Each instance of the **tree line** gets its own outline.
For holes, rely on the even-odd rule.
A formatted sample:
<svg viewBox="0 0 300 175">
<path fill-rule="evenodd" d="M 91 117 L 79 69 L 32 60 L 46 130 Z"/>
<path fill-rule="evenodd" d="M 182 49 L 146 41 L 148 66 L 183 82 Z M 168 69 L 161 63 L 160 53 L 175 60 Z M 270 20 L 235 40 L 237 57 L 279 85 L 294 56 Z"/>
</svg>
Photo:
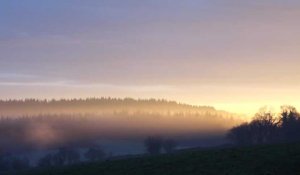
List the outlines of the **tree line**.
<svg viewBox="0 0 300 175">
<path fill-rule="evenodd" d="M 300 115 L 296 108 L 292 106 L 282 106 L 280 114 L 276 114 L 270 111 L 265 108 L 262 109 L 256 114 L 251 122 L 244 123 L 238 126 L 234 127 L 228 132 L 227 136 L 234 144 L 239 145 L 252 145 L 265 144 L 285 142 L 293 142 L 300 141 Z"/>
<path fill-rule="evenodd" d="M 67 146 L 68 147 L 63 147 L 59 148 L 56 152 L 50 153 L 47 154 L 39 159 L 36 166 L 41 167 L 58 167 L 62 166 L 78 164 L 84 161 L 85 162 L 89 162 L 102 161 L 109 158 L 109 154 L 108 156 L 99 146 L 94 146 L 90 147 L 83 152 L 83 155 L 81 155 L 79 149 L 75 147 Z M 14 170 L 23 170 L 31 168 L 32 166 L 30 163 L 30 159 L 26 158 L 27 157 L 16 156 L 12 155 L 8 153 L 9 154 L 0 155 L 0 173 L 2 172 Z"/>
<path fill-rule="evenodd" d="M 23 115 L 55 114 L 68 113 L 68 114 L 81 113 L 101 113 L 128 112 L 135 112 L 139 111 L 144 112 L 153 112 L 162 114 L 175 113 L 215 113 L 219 115 L 233 116 L 233 114 L 222 111 L 216 111 L 213 107 L 205 106 L 196 106 L 179 103 L 173 101 L 169 101 L 162 99 L 143 99 L 121 98 L 114 98 L 106 97 L 108 98 L 101 97 L 103 98 L 72 99 L 63 99 L 55 100 L 57 99 L 47 100 L 32 99 L 14 100 L 0 100 L 0 116 L 11 116 L 13 117 Z"/>
</svg>

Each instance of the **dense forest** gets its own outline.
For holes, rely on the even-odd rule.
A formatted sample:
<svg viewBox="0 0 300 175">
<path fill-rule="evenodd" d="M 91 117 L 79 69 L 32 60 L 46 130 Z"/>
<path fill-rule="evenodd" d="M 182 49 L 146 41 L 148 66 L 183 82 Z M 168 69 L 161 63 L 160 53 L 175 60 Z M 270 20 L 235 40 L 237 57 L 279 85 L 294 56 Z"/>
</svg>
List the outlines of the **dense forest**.
<svg viewBox="0 0 300 175">
<path fill-rule="evenodd" d="M 173 101 L 150 99 L 114 98 L 106 98 L 102 97 L 102 98 L 75 99 L 45 100 L 32 99 L 18 100 L 0 100 L 0 115 L 3 116 L 37 115 L 44 114 L 59 114 L 63 113 L 70 114 L 79 113 L 83 114 L 88 113 L 99 114 L 103 114 L 119 112 L 134 113 L 138 112 L 157 113 L 161 114 L 188 113 L 193 113 L 204 114 L 208 112 L 212 114 L 227 116 L 233 115 L 224 111 L 216 111 L 213 107 L 205 106 L 194 106 L 185 104 L 181 104 Z"/>
</svg>

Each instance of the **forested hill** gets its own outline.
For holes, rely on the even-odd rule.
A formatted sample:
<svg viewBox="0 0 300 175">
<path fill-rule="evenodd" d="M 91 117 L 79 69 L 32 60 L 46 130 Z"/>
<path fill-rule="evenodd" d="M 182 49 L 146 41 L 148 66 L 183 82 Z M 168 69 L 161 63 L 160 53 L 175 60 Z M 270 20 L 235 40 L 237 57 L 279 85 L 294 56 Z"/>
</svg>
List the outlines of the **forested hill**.
<svg viewBox="0 0 300 175">
<path fill-rule="evenodd" d="M 205 113 L 226 116 L 228 117 L 234 115 L 227 112 L 215 110 L 213 107 L 205 106 L 195 106 L 184 104 L 178 103 L 174 101 L 161 100 L 151 99 L 138 99 L 126 98 L 122 99 L 118 98 L 89 98 L 87 99 L 71 99 L 49 100 L 26 99 L 24 100 L 0 100 L 0 115 L 3 116 L 34 115 L 44 114 L 79 113 L 93 113 L 97 114 L 114 113 L 118 113 L 122 112 L 127 113 L 135 113 L 139 112 L 144 113 L 154 113 L 170 115 L 171 114 L 196 114 L 205 115 Z"/>
<path fill-rule="evenodd" d="M 224 135 L 229 129 L 242 123 L 242 119 L 231 113 L 216 110 L 211 107 L 202 107 L 194 106 L 163 100 L 136 100 L 127 98 L 123 99 L 103 98 L 97 99 L 92 99 L 54 100 L 49 101 L 45 100 L 16 100 L 0 101 L 0 128 L 2 128 L 0 136 L 0 149 L 6 149 L 19 150 L 31 148 L 56 148 L 62 145 L 70 145 L 75 143 L 88 142 L 94 142 L 106 138 L 112 139 L 127 138 L 144 138 L 154 135 L 158 135 L 168 137 L 175 137 L 219 135 Z"/>
</svg>

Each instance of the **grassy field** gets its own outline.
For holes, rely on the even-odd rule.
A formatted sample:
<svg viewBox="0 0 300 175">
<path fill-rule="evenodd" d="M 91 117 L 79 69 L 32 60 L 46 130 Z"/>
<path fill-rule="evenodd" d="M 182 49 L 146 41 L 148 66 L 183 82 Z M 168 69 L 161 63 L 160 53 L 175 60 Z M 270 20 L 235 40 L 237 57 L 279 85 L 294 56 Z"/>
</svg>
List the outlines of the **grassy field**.
<svg viewBox="0 0 300 175">
<path fill-rule="evenodd" d="M 259 175 L 271 175 L 276 174 L 291 175 L 300 174 L 300 143 L 295 144 L 271 145 L 251 147 L 204 150 L 187 150 L 168 155 L 148 156 L 137 158 L 131 158 L 119 160 L 112 160 L 104 162 L 85 164 L 59 168 L 39 169 L 35 169 L 28 171 L 19 173 L 19 174 L 30 175 L 193 175 L 204 174 L 210 175 L 214 174 L 219 175 L 248 175 L 252 174 Z"/>
</svg>

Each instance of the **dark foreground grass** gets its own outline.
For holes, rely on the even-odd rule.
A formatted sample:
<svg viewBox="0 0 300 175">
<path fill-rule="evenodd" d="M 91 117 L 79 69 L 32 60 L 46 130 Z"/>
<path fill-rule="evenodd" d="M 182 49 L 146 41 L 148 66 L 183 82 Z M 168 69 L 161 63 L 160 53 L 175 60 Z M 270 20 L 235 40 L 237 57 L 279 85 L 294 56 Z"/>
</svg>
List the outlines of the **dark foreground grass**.
<svg viewBox="0 0 300 175">
<path fill-rule="evenodd" d="M 39 169 L 35 169 L 19 173 L 26 175 L 196 175 L 200 174 L 209 175 L 253 175 L 273 175 L 277 174 L 288 175 L 293 175 L 300 174 L 300 143 L 295 144 L 268 145 L 252 147 L 220 149 L 216 150 L 188 150 L 169 155 L 149 156 L 137 158 L 132 158 L 120 160 L 113 160 L 104 162 L 85 164 L 60 168 Z"/>
</svg>

